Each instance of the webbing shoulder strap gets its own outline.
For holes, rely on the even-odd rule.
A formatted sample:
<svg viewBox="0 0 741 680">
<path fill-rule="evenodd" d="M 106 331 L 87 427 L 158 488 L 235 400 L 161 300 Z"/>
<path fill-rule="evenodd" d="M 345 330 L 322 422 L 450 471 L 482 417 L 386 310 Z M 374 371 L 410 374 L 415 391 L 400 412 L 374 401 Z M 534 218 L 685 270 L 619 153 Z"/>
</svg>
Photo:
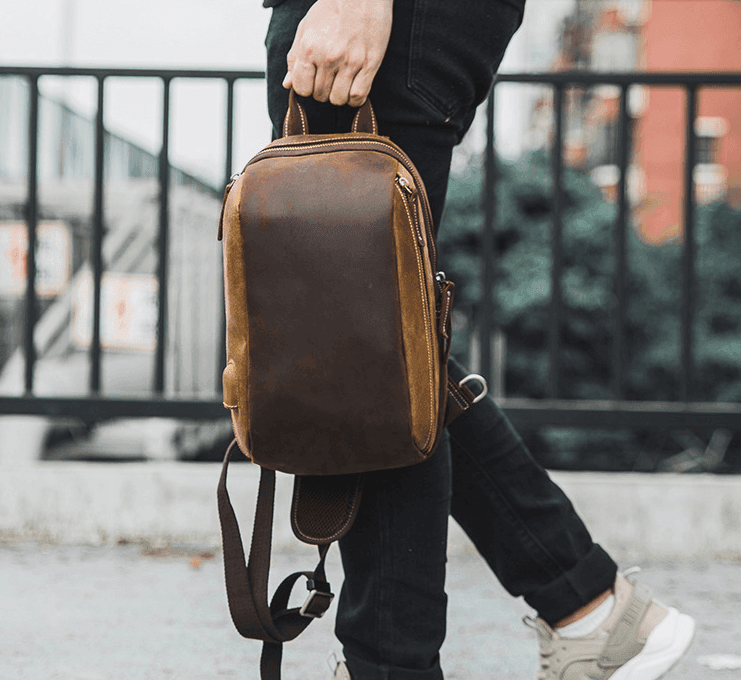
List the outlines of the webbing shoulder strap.
<svg viewBox="0 0 741 680">
<path fill-rule="evenodd" d="M 281 680 L 282 644 L 297 637 L 314 618 L 319 618 L 327 611 L 334 596 L 326 580 L 325 560 L 330 544 L 318 545 L 320 559 L 313 572 L 295 572 L 283 580 L 268 605 L 268 586 L 275 492 L 275 472 L 262 467 L 249 558 L 246 564 L 243 544 L 236 516 L 226 487 L 228 464 L 237 444 L 236 438 L 227 449 L 217 490 L 218 508 L 221 527 L 226 587 L 230 614 L 237 630 L 243 637 L 264 641 L 260 667 L 261 680 Z M 463 384 L 457 384 L 449 379 L 446 419 L 446 425 L 467 410 L 474 401 L 474 394 Z M 310 595 L 301 608 L 288 608 L 288 601 L 293 587 L 300 577 L 306 578 Z"/>
<path fill-rule="evenodd" d="M 237 520 L 226 486 L 228 464 L 236 446 L 236 440 L 227 448 L 217 491 L 218 505 L 222 536 L 226 587 L 230 612 L 235 626 L 242 636 L 264 641 L 261 659 L 261 680 L 281 680 L 280 668 L 283 642 L 296 638 L 313 619 L 321 617 L 328 608 L 333 597 L 325 573 L 325 560 L 329 545 L 319 546 L 320 561 L 313 572 L 296 572 L 287 577 L 277 589 L 269 605 L 267 592 L 270 561 L 275 487 L 275 472 L 262 468 L 249 560 L 246 565 L 243 546 Z M 294 584 L 300 577 L 306 577 L 310 595 L 301 608 L 288 608 L 288 601 Z"/>
</svg>

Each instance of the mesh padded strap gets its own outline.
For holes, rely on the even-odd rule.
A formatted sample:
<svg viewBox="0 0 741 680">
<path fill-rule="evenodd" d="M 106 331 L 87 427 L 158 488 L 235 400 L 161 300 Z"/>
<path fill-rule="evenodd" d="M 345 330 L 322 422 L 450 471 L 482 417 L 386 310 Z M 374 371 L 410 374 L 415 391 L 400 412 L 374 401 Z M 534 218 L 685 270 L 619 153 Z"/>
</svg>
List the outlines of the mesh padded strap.
<svg viewBox="0 0 741 680">
<path fill-rule="evenodd" d="M 316 545 L 325 545 L 342 538 L 351 527 L 357 514 L 362 494 L 364 476 L 360 474 L 346 475 L 316 476 L 295 476 L 291 514 L 291 523 L 293 531 L 297 538 L 306 543 Z"/>
</svg>

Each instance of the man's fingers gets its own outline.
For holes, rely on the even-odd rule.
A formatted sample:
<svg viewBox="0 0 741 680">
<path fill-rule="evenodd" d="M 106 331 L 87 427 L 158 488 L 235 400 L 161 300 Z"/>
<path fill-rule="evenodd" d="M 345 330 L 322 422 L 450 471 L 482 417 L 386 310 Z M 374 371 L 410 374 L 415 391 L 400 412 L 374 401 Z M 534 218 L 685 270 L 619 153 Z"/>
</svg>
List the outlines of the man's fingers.
<svg viewBox="0 0 741 680">
<path fill-rule="evenodd" d="M 314 80 L 313 98 L 318 101 L 325 102 L 329 99 L 337 73 L 337 68 L 330 65 L 326 65 L 317 68 Z"/>
<path fill-rule="evenodd" d="M 311 96 L 314 91 L 316 69 L 314 65 L 305 61 L 298 60 L 294 63 L 293 68 L 290 72 L 293 89 L 299 95 L 305 97 Z"/>
<path fill-rule="evenodd" d="M 349 100 L 349 92 L 353 81 L 354 75 L 349 71 L 342 71 L 336 76 L 329 96 L 329 100 L 331 104 L 339 106 L 347 104 Z"/>
<path fill-rule="evenodd" d="M 348 59 L 340 70 L 336 74 L 329 97 L 329 101 L 333 104 L 338 106 L 347 104 L 350 99 L 350 92 L 355 78 L 362 68 L 362 63 L 356 56 Z"/>
<path fill-rule="evenodd" d="M 348 103 L 352 106 L 357 107 L 361 106 L 367 98 L 370 92 L 371 86 L 378 68 L 372 70 L 364 69 L 359 72 L 355 77 L 349 91 Z"/>
</svg>

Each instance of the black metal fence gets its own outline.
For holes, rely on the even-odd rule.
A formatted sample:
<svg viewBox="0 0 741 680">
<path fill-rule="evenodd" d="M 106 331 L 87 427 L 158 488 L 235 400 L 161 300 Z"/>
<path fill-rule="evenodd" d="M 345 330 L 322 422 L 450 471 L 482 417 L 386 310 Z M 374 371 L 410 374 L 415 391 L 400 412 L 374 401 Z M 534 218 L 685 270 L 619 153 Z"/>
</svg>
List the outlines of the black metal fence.
<svg viewBox="0 0 741 680">
<path fill-rule="evenodd" d="M 698 91 L 703 87 L 718 86 L 741 87 L 741 73 L 716 74 L 578 73 L 518 74 L 499 75 L 497 83 L 529 83 L 552 87 L 554 96 L 554 132 L 552 150 L 553 205 L 551 239 L 551 292 L 549 330 L 549 399 L 541 400 L 503 398 L 500 403 L 517 426 L 660 429 L 687 427 L 741 429 L 741 404 L 692 402 L 692 386 L 694 369 L 693 308 L 696 297 L 693 170 L 695 163 L 695 123 Z M 94 286 L 89 388 L 88 397 L 40 397 L 34 395 L 35 356 L 33 334 L 37 319 L 36 271 L 34 257 L 28 255 L 24 321 L 25 391 L 24 396 L 0 396 L 0 414 L 26 414 L 76 417 L 89 421 L 118 417 L 156 416 L 195 419 L 218 419 L 226 413 L 217 394 L 213 400 L 181 400 L 164 396 L 167 301 L 170 168 L 169 155 L 171 82 L 176 79 L 209 79 L 226 83 L 225 184 L 232 172 L 234 132 L 235 82 L 265 78 L 261 71 L 234 71 L 0 67 L 0 75 L 25 78 L 29 88 L 27 197 L 25 215 L 28 232 L 28 253 L 35 253 L 37 240 L 38 200 L 39 79 L 44 76 L 88 76 L 97 81 L 97 111 L 95 121 L 95 164 L 92 214 L 93 234 L 90 252 Z M 684 183 L 684 226 L 681 316 L 681 355 L 677 358 L 681 377 L 681 402 L 625 402 L 621 381 L 625 363 L 623 333 L 625 312 L 626 242 L 629 213 L 626 180 L 628 161 L 628 88 L 637 84 L 682 87 L 686 94 L 686 117 Z M 159 79 L 163 85 L 162 144 L 159 157 L 158 314 L 154 388 L 149 398 L 135 399 L 114 398 L 101 395 L 101 285 L 103 270 L 102 245 L 103 237 L 106 79 L 115 77 Z M 570 86 L 614 85 L 620 88 L 618 213 L 615 228 L 615 254 L 614 288 L 616 295 L 613 323 L 612 399 L 607 401 L 571 401 L 559 398 L 562 309 L 561 295 L 563 202 L 562 197 L 564 118 L 563 114 L 564 92 Z M 488 105 L 482 265 L 482 317 L 488 321 L 479 326 L 480 347 L 490 347 L 496 259 L 494 252 L 496 181 L 494 118 L 497 88 L 495 84 Z M 482 351 L 482 373 L 491 375 L 490 356 Z"/>
</svg>

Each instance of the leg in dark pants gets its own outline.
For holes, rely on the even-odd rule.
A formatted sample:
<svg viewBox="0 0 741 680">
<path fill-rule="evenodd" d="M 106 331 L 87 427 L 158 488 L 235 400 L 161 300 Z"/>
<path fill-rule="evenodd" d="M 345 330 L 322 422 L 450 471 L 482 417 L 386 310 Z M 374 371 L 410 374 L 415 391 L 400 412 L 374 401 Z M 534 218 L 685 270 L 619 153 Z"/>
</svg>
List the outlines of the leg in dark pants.
<svg viewBox="0 0 741 680">
<path fill-rule="evenodd" d="M 503 585 L 512 595 L 521 596 L 551 625 L 570 614 L 612 586 L 617 569 L 616 565 L 600 546 L 593 543 L 589 533 L 568 499 L 531 455 L 505 415 L 492 399 L 487 397 L 451 424 L 449 431 L 451 440 L 453 492 L 451 513 L 472 540 Z M 460 380 L 466 373 L 457 362 L 450 361 L 449 370 L 453 379 Z"/>
<path fill-rule="evenodd" d="M 340 544 L 346 576 L 337 613 L 337 630 L 354 680 L 441 679 L 438 654 L 445 632 L 444 566 L 452 473 L 452 512 L 509 592 L 524 597 L 549 622 L 567 615 L 612 586 L 616 570 L 614 563 L 592 540 L 567 498 L 533 459 L 500 409 L 491 399 L 484 400 L 450 426 L 450 447 L 445 440 L 430 460 L 412 468 L 368 474 L 362 506 L 354 526 Z M 461 4 L 442 0 L 395 0 L 391 41 L 370 93 L 381 131 L 405 150 L 420 171 L 429 194 L 435 225 L 439 224 L 444 205 L 452 151 L 470 125 L 477 106 L 486 95 L 505 48 L 521 19 L 515 1 L 491 0 Z M 269 108 L 275 131 L 279 131 L 287 105 L 287 92 L 281 88 L 287 54 L 299 23 L 313 0 L 288 0 L 274 10 L 267 39 Z M 355 110 L 303 99 L 312 133 L 348 132 Z M 461 378 L 464 370 L 451 360 L 451 375 Z"/>
<path fill-rule="evenodd" d="M 336 621 L 336 635 L 342 643 L 347 662 L 354 680 L 440 680 L 439 650 L 444 639 L 447 599 L 444 589 L 448 518 L 450 507 L 450 450 L 445 436 L 434 455 L 425 463 L 409 468 L 366 474 L 361 508 L 351 531 L 340 542 L 345 579 L 340 597 Z"/>
</svg>

